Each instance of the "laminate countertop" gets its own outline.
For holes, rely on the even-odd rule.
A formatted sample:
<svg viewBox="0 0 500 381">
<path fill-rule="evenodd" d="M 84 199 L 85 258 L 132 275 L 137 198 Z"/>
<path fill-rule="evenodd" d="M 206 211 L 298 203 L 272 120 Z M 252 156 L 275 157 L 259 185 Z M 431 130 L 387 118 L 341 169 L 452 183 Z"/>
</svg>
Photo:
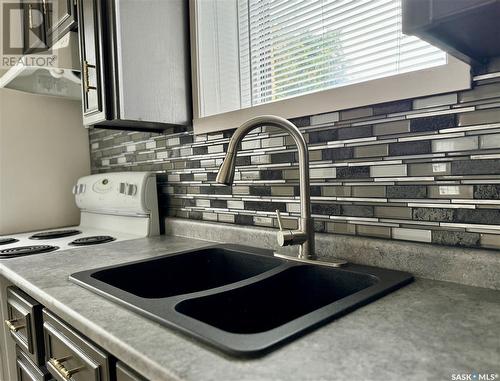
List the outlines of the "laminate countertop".
<svg viewBox="0 0 500 381">
<path fill-rule="evenodd" d="M 68 276 L 74 272 L 213 245 L 212 242 L 169 236 L 160 236 L 50 253 L 0 261 L 0 274 L 25 291 L 86 336 L 150 380 L 226 381 L 295 380 L 452 380 L 453 375 L 461 373 L 500 374 L 500 291 L 418 278 L 411 284 L 324 326 L 262 357 L 250 360 L 229 357 L 207 347 L 174 330 L 166 328 L 69 281 Z"/>
</svg>

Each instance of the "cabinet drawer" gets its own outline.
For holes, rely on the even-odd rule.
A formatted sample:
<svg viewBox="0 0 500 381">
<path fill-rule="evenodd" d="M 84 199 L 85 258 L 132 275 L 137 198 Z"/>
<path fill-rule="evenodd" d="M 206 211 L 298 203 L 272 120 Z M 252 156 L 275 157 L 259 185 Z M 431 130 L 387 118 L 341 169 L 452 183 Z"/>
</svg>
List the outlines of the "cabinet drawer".
<svg viewBox="0 0 500 381">
<path fill-rule="evenodd" d="M 30 359 L 28 355 L 23 352 L 19 347 L 16 347 L 16 363 L 17 381 L 46 381 L 51 380 L 50 374 L 44 368 L 40 368 L 35 365 Z"/>
<path fill-rule="evenodd" d="M 122 363 L 121 362 L 117 362 L 116 367 L 116 381 L 146 381 L 146 379 L 140 376 L 135 372 Z"/>
<path fill-rule="evenodd" d="M 47 368 L 54 378 L 59 381 L 105 381 L 109 380 L 109 357 L 105 352 L 86 339 L 63 322 L 49 311 L 45 309 L 43 311 L 43 326 L 45 343 L 46 359 L 46 364 Z"/>
<path fill-rule="evenodd" d="M 41 313 L 42 307 L 38 302 L 27 295 L 18 288 L 12 286 L 7 288 L 7 317 L 5 323 L 13 339 L 16 343 L 33 361 L 37 365 L 43 365 L 44 361 L 43 349 L 42 320 Z"/>
</svg>

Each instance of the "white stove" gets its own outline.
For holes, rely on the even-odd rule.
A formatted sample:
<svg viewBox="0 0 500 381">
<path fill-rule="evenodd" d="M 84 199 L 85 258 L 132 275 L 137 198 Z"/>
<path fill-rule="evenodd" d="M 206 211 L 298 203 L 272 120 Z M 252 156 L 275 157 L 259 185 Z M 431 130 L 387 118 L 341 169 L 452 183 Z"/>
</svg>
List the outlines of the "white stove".
<svg viewBox="0 0 500 381">
<path fill-rule="evenodd" d="M 159 220 L 156 181 L 155 173 L 145 172 L 121 172 L 93 175 L 80 178 L 73 188 L 76 203 L 81 211 L 80 225 L 45 231 L 40 231 L 10 235 L 0 237 L 0 259 L 4 259 L 47 252 L 72 249 L 92 245 L 103 245 L 108 243 L 159 235 Z"/>
</svg>

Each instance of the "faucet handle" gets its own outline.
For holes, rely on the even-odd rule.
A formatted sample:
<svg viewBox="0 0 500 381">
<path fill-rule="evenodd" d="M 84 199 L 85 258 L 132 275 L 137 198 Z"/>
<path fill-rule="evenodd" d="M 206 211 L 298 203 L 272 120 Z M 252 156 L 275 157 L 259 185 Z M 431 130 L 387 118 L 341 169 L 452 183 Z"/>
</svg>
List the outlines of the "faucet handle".
<svg viewBox="0 0 500 381">
<path fill-rule="evenodd" d="M 283 227 L 282 223 L 281 216 L 279 209 L 278 209 L 274 212 L 276 212 L 276 215 L 280 231 L 283 231 Z"/>
<path fill-rule="evenodd" d="M 280 212 L 280 211 L 276 209 L 276 215 L 280 231 L 277 234 L 277 238 L 279 246 L 286 246 L 300 244 L 307 240 L 307 235 L 303 231 L 299 230 L 291 231 L 293 230 L 285 229 L 284 230 Z"/>
<path fill-rule="evenodd" d="M 278 243 L 281 246 L 285 246 L 292 245 L 294 241 L 294 233 L 290 230 L 286 229 L 288 230 L 283 229 L 283 226 L 280 211 L 276 209 L 276 215 L 280 231 L 277 233 L 277 237 Z"/>
</svg>

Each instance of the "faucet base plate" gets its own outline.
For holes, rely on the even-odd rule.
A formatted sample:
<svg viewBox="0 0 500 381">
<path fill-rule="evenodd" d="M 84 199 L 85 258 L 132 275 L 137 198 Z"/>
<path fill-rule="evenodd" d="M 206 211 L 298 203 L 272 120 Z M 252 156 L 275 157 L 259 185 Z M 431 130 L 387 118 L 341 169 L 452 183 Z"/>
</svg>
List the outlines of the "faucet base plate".
<svg viewBox="0 0 500 381">
<path fill-rule="evenodd" d="M 334 258 L 323 258 L 322 260 L 314 259 L 299 258 L 294 256 L 286 255 L 276 252 L 272 253 L 276 257 L 299 262 L 303 263 L 319 265 L 333 267 L 341 267 L 349 263 L 345 260 Z"/>
</svg>

